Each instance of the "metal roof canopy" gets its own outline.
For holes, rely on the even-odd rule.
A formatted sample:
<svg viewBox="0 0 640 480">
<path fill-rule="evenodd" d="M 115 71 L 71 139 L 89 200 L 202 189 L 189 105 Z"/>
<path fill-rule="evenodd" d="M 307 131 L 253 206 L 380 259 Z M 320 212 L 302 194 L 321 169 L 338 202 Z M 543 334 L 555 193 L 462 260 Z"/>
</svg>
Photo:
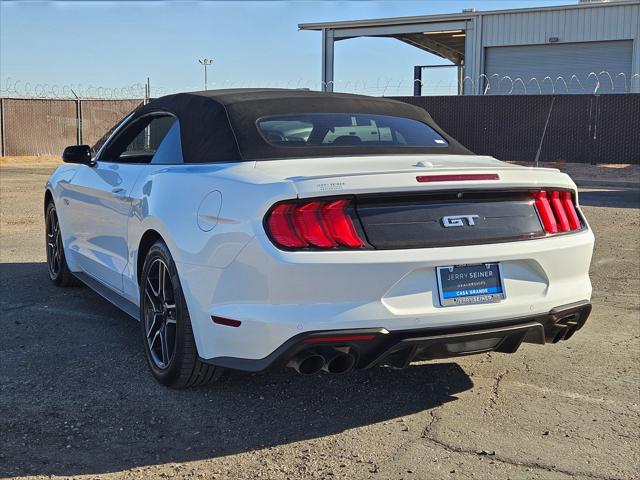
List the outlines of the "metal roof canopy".
<svg viewBox="0 0 640 480">
<path fill-rule="evenodd" d="M 530 8 L 483 11 L 464 11 L 460 13 L 345 21 L 298 24 L 300 30 L 322 31 L 322 85 L 324 91 L 333 91 L 334 81 L 334 45 L 336 41 L 360 37 L 383 37 L 394 38 L 433 54 L 449 60 L 454 64 L 464 67 L 464 75 L 477 79 L 481 75 L 484 61 L 482 35 L 483 17 L 513 13 L 544 12 L 562 11 L 579 9 L 583 10 L 628 4 L 637 4 L 636 0 L 622 0 L 611 2 L 582 3 L 570 5 Z M 480 82 L 476 82 L 471 91 L 465 89 L 465 94 L 479 94 Z"/>
</svg>

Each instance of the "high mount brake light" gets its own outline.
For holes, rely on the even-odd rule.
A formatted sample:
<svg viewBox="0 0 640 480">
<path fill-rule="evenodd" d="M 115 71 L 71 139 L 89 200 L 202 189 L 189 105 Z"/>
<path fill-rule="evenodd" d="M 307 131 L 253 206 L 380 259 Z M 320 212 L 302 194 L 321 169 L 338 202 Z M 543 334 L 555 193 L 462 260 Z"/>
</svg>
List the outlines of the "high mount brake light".
<svg viewBox="0 0 640 480">
<path fill-rule="evenodd" d="M 582 226 L 580 219 L 575 208 L 571 192 L 565 191 L 543 191 L 534 192 L 535 200 L 535 206 L 541 221 L 544 229 L 547 234 L 553 234 L 580 230 Z"/>
<path fill-rule="evenodd" d="M 419 183 L 441 182 L 458 181 L 476 181 L 495 180 L 499 180 L 499 174 L 445 174 L 443 175 L 431 175 L 417 176 L 416 179 Z"/>
<path fill-rule="evenodd" d="M 318 200 L 303 202 L 287 202 L 278 204 L 267 216 L 265 224 L 268 233 L 275 245 L 289 249 L 303 249 L 307 248 L 324 249 L 346 248 L 357 249 L 366 246 L 356 228 L 352 217 L 349 213 L 351 203 L 349 199 L 336 199 L 328 201 Z"/>
</svg>

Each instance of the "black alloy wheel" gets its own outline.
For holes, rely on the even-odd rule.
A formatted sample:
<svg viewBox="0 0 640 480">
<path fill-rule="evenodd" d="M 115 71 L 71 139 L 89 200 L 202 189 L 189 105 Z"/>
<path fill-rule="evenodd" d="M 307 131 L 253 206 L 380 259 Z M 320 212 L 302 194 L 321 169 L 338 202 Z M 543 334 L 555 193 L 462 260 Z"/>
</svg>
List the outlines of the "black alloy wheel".
<svg viewBox="0 0 640 480">
<path fill-rule="evenodd" d="M 47 204 L 45 211 L 45 231 L 46 253 L 48 272 L 50 280 L 56 285 L 61 287 L 76 286 L 81 284 L 71 272 L 68 267 L 65 256 L 60 225 L 55 205 L 52 201 Z"/>
<path fill-rule="evenodd" d="M 207 384 L 217 380 L 222 373 L 222 369 L 203 362 L 198 355 L 189 314 L 175 264 L 167 246 L 161 239 L 151 246 L 146 256 L 140 279 L 140 307 L 141 331 L 143 338 L 145 354 L 149 368 L 158 382 L 164 385 L 176 388 L 183 388 Z"/>
</svg>

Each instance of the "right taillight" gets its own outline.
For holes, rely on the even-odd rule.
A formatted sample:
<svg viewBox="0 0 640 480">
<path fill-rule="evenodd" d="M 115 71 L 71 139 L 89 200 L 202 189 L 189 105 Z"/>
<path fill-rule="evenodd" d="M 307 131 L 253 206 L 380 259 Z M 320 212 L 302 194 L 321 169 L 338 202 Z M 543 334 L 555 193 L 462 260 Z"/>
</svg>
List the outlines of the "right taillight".
<svg viewBox="0 0 640 480">
<path fill-rule="evenodd" d="M 567 191 L 543 190 L 534 193 L 535 197 L 535 206 L 544 229 L 547 234 L 554 234 L 579 230 L 583 227 L 575 207 L 571 192 Z"/>
<path fill-rule="evenodd" d="M 265 227 L 271 239 L 276 246 L 291 250 L 306 249 L 359 249 L 365 247 L 365 243 L 356 227 L 357 218 L 353 212 L 350 199 L 333 199 L 328 201 L 322 200 L 317 200 L 302 202 L 286 202 L 278 204 L 267 214 L 265 221 Z"/>
</svg>

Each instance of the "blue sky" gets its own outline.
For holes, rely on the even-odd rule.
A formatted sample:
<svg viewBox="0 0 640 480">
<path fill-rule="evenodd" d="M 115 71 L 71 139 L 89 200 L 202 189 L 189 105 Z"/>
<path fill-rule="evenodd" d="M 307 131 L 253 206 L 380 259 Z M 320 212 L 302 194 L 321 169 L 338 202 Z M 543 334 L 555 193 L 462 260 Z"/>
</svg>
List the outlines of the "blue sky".
<svg viewBox="0 0 640 480">
<path fill-rule="evenodd" d="M 576 3 L 576 0 L 493 0 L 435 1 L 413 1 L 347 2 L 343 1 L 261 2 L 0 2 L 0 78 L 2 89 L 33 90 L 37 85 L 49 91 L 56 86 L 60 92 L 65 85 L 84 90 L 90 87 L 121 88 L 143 83 L 150 76 L 153 93 L 201 89 L 203 85 L 203 72 L 197 58 L 214 58 L 214 65 L 209 70 L 209 87 L 250 86 L 317 87 L 320 79 L 321 51 L 321 36 L 319 32 L 298 31 L 297 23 L 458 12 L 469 7 L 487 10 Z M 341 41 L 336 44 L 335 73 L 338 89 L 374 94 L 409 93 L 413 64 L 447 63 L 439 58 L 395 40 L 378 38 Z M 442 76 L 443 89 L 449 80 Z"/>
</svg>

